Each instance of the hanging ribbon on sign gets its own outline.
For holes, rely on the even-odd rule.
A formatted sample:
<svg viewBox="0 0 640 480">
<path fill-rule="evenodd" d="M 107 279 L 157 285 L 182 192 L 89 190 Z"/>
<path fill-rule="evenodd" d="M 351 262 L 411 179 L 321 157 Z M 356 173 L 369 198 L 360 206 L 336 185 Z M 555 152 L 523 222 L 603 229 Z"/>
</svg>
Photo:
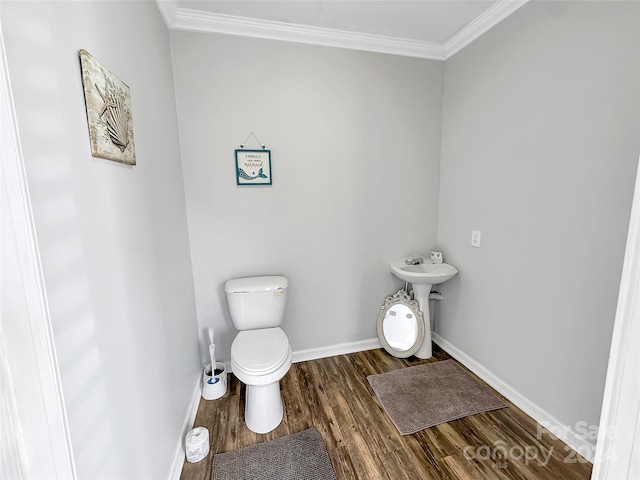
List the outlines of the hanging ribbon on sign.
<svg viewBox="0 0 640 480">
<path fill-rule="evenodd" d="M 252 137 L 256 140 L 263 150 L 267 149 L 266 148 L 265 144 L 264 144 L 257 138 L 253 132 L 251 132 L 247 138 L 245 140 L 240 146 L 240 149 L 244 149 L 245 146 L 248 140 Z"/>
</svg>

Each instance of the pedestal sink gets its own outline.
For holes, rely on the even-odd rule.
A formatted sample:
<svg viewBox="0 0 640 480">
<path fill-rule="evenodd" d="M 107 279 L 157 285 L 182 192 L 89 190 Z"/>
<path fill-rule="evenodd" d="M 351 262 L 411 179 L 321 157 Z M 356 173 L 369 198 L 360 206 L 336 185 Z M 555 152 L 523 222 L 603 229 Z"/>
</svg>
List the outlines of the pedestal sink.
<svg viewBox="0 0 640 480">
<path fill-rule="evenodd" d="M 407 264 L 406 259 L 400 259 L 389 264 L 391 272 L 397 277 L 404 281 L 412 284 L 415 300 L 417 300 L 425 323 L 423 344 L 415 354 L 419 358 L 430 358 L 432 354 L 431 332 L 429 302 L 429 296 L 433 285 L 443 283 L 454 277 L 458 272 L 457 268 L 445 263 L 437 264 L 426 263 L 412 264 Z"/>
</svg>

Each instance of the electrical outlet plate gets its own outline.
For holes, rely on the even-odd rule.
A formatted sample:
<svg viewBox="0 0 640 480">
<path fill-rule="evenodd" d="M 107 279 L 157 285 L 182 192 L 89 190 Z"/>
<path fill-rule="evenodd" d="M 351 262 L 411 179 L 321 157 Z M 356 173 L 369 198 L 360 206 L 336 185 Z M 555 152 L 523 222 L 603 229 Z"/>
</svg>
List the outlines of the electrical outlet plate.
<svg viewBox="0 0 640 480">
<path fill-rule="evenodd" d="M 476 248 L 480 248 L 481 238 L 481 232 L 476 230 L 473 230 L 471 236 L 471 246 Z"/>
</svg>

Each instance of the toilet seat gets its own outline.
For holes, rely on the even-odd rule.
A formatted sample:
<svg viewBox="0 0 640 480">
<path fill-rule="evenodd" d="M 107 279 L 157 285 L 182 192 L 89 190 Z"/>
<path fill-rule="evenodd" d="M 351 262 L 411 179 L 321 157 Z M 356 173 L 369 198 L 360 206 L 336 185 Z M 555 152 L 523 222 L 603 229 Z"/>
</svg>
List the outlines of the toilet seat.
<svg viewBox="0 0 640 480">
<path fill-rule="evenodd" d="M 241 373 L 252 376 L 263 376 L 271 374 L 280 368 L 291 356 L 291 351 L 287 336 L 282 329 L 276 327 L 264 329 L 240 331 L 234 340 L 231 349 L 232 366 L 234 373 Z"/>
</svg>

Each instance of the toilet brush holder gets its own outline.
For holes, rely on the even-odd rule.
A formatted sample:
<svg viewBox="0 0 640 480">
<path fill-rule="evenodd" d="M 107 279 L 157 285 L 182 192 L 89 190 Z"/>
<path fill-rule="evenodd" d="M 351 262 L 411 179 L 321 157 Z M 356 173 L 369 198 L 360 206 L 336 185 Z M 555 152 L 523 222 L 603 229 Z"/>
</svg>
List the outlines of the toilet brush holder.
<svg viewBox="0 0 640 480">
<path fill-rule="evenodd" d="M 220 398 L 227 392 L 227 372 L 226 365 L 221 362 L 216 362 L 216 367 L 213 372 L 210 364 L 205 367 L 203 371 L 203 378 L 202 397 L 206 400 L 212 400 Z"/>
</svg>

